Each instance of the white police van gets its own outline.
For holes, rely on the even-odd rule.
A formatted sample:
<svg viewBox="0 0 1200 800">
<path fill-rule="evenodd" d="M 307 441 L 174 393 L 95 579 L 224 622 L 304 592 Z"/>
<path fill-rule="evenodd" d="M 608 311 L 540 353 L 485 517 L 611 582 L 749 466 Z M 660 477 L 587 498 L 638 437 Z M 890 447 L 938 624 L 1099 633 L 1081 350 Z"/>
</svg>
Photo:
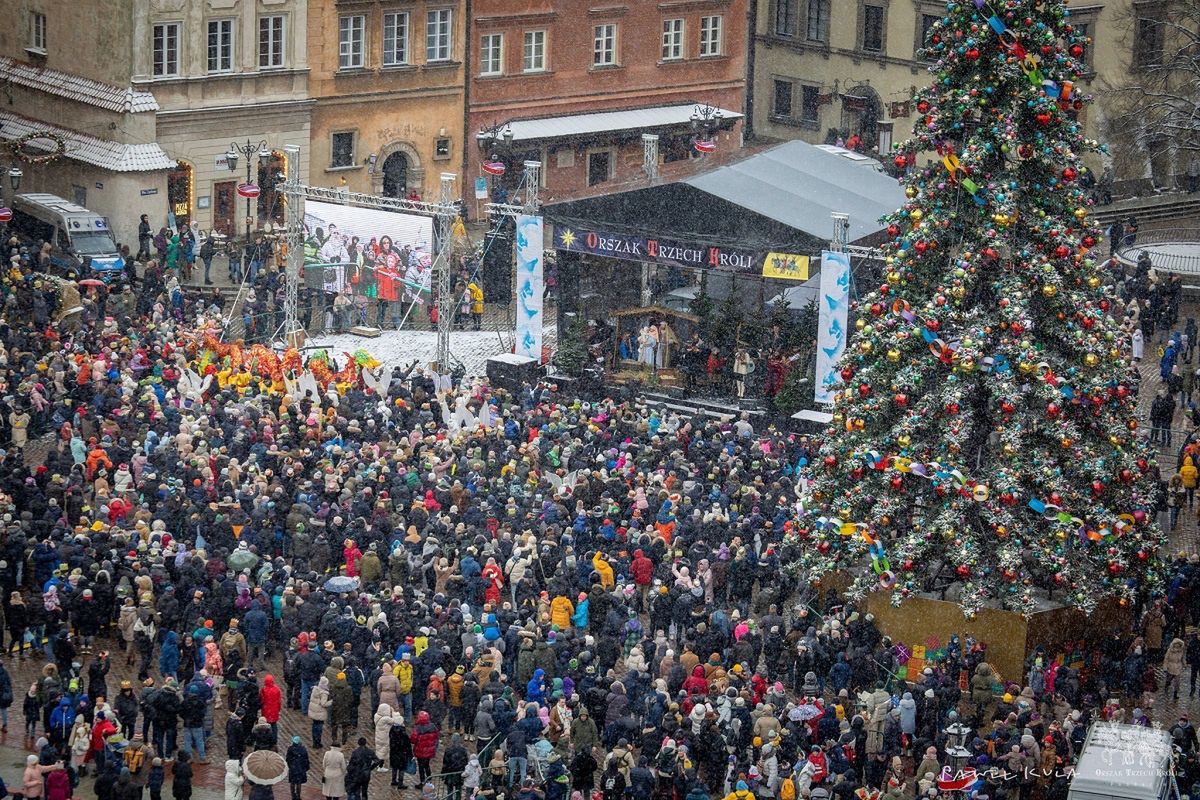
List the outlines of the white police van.
<svg viewBox="0 0 1200 800">
<path fill-rule="evenodd" d="M 52 263 L 65 273 L 74 269 L 86 276 L 89 268 L 94 274 L 107 282 L 121 274 L 123 266 L 118 247 L 105 217 L 55 195 L 44 193 L 16 194 L 12 204 L 13 217 L 10 224 L 20 234 L 29 239 L 51 242 L 52 248 Z"/>
</svg>

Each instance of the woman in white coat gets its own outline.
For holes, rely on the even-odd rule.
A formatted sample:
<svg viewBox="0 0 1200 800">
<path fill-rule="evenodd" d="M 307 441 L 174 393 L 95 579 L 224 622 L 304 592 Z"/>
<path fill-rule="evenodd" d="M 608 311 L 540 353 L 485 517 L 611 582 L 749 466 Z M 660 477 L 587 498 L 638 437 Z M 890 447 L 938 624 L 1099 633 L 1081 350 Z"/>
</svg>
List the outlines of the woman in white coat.
<svg viewBox="0 0 1200 800">
<path fill-rule="evenodd" d="M 329 679 L 322 674 L 317 686 L 311 692 L 308 710 L 308 715 L 312 723 L 312 746 L 318 749 L 322 747 L 322 736 L 325 723 L 328 719 L 328 715 L 332 702 L 329 692 Z"/>
<path fill-rule="evenodd" d="M 374 746 L 376 757 L 386 763 L 389 759 L 390 744 L 389 739 L 392 726 L 396 724 L 403 724 L 403 717 L 394 713 L 389 703 L 381 703 L 374 716 L 375 729 Z"/>
<path fill-rule="evenodd" d="M 1144 340 L 1143 333 L 1140 327 L 1135 327 L 1131 338 L 1132 354 L 1134 360 L 1139 361 L 1143 358 L 1144 346 Z"/>
<path fill-rule="evenodd" d="M 327 800 L 338 800 L 346 795 L 345 779 L 346 773 L 346 760 L 342 751 L 336 747 L 332 747 L 325 752 L 323 759 L 323 769 L 322 792 Z"/>
<path fill-rule="evenodd" d="M 224 800 L 243 800 L 245 779 L 239 760 L 231 759 L 225 761 Z"/>
</svg>

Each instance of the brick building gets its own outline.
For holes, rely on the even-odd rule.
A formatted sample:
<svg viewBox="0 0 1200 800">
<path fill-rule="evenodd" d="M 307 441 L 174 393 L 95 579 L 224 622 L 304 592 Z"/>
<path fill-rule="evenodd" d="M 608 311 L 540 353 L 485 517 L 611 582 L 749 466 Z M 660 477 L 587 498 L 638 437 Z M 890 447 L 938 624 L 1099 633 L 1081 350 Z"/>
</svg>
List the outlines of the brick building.
<svg viewBox="0 0 1200 800">
<path fill-rule="evenodd" d="M 718 150 L 740 147 L 746 88 L 747 18 L 746 0 L 670 0 L 658 3 L 632 3 L 573 0 L 475 0 L 468 35 L 467 137 L 476 139 L 466 147 L 466 184 L 483 175 L 481 164 L 495 157 L 506 164 L 507 174 L 490 182 L 515 187 L 525 160 L 541 161 L 545 201 L 604 191 L 603 184 L 622 182 L 641 172 L 643 161 L 642 133 L 658 134 L 660 164 L 701 156 L 693 147 L 694 140 L 714 140 Z M 694 115 L 717 108 L 720 117 L 693 121 Z"/>
</svg>

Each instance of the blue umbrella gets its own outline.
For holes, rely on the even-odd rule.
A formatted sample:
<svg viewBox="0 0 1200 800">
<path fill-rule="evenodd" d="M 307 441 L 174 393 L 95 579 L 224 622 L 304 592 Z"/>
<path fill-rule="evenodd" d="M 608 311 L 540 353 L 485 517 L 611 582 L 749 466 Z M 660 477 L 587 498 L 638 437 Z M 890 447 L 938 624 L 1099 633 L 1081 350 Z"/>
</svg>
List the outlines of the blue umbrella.
<svg viewBox="0 0 1200 800">
<path fill-rule="evenodd" d="M 358 577 L 338 576 L 330 577 L 324 584 L 324 590 L 335 593 L 346 593 L 359 588 L 360 582 Z"/>
</svg>

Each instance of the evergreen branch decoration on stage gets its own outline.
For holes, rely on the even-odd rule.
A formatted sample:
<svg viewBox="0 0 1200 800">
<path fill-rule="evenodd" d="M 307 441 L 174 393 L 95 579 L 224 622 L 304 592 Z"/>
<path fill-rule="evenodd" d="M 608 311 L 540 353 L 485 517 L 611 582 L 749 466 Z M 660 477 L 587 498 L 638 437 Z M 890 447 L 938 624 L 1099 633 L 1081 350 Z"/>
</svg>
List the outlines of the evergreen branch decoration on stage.
<svg viewBox="0 0 1200 800">
<path fill-rule="evenodd" d="M 905 171 L 905 205 L 887 218 L 886 275 L 857 305 L 854 337 L 839 364 L 833 427 L 815 462 L 804 504 L 807 517 L 792 531 L 793 571 L 811 581 L 841 570 L 852 576 L 851 597 L 888 591 L 893 602 L 951 579 L 967 615 L 989 603 L 1030 613 L 1047 594 L 1089 612 L 1107 595 L 1129 600 L 1160 588 L 1163 534 L 1154 521 L 1153 461 L 1134 420 L 1138 376 L 1105 283 L 1101 237 L 1078 179 L 1087 170 L 1080 155 L 1104 149 L 1083 137 L 1075 115 L 1090 100 L 1073 87 L 1086 68 L 1082 58 L 1089 41 L 1076 29 L 1063 0 L 970 0 L 948 3 L 945 16 L 933 26 L 921 56 L 932 62 L 933 82 L 912 99 L 917 112 L 913 138 L 895 149 L 894 163 Z"/>
</svg>

